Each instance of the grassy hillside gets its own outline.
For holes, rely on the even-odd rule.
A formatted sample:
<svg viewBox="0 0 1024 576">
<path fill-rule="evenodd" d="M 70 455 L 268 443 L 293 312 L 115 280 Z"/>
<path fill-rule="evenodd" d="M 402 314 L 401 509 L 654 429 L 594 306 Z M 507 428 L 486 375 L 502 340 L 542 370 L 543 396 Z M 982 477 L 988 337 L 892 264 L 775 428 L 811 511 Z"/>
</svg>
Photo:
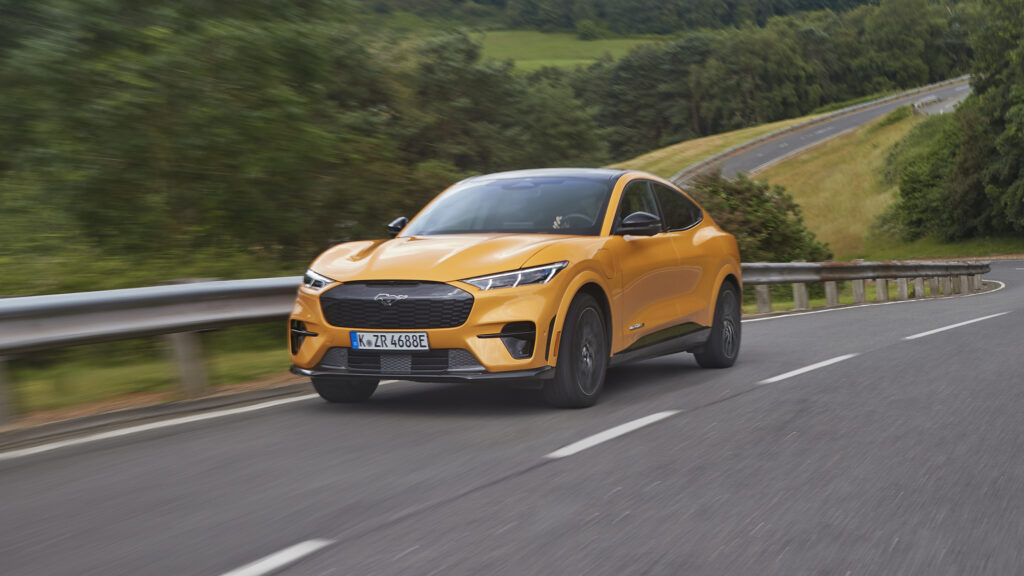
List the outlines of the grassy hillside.
<svg viewBox="0 0 1024 576">
<path fill-rule="evenodd" d="M 807 226 L 822 240 L 829 243 L 839 261 L 861 258 L 870 260 L 983 256 L 1024 253 L 1024 238 L 987 238 L 955 243 L 945 243 L 928 238 L 908 243 L 896 236 L 871 229 L 877 218 L 895 202 L 898 192 L 896 186 L 885 181 L 882 173 L 890 148 L 924 118 L 917 116 L 909 116 L 894 122 L 884 118 L 779 163 L 755 175 L 757 179 L 785 186 L 801 206 Z"/>
<path fill-rule="evenodd" d="M 786 187 L 800 205 L 807 225 L 820 239 L 829 243 L 837 258 L 843 260 L 865 256 L 867 235 L 872 223 L 892 204 L 897 193 L 896 187 L 885 182 L 882 173 L 889 148 L 902 138 L 922 117 L 909 116 L 883 127 L 880 120 L 838 137 L 758 173 L 755 177 Z"/>
<path fill-rule="evenodd" d="M 814 116 L 807 116 L 752 127 L 682 142 L 609 166 L 615 168 L 644 170 L 668 178 L 680 170 L 730 148 L 777 130 L 806 121 Z"/>
</svg>

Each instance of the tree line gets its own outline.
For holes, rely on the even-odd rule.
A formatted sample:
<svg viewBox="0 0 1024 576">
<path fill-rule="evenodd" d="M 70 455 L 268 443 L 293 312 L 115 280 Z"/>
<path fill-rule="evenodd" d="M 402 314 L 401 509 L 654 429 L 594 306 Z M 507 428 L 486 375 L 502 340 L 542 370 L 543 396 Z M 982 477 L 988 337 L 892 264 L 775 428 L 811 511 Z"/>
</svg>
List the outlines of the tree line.
<svg viewBox="0 0 1024 576">
<path fill-rule="evenodd" d="M 899 186 L 899 199 L 888 220 L 907 240 L 928 236 L 949 240 L 996 235 L 1024 235 L 1024 63 L 1024 4 L 1019 0 L 981 0 L 981 12 L 985 16 L 977 20 L 972 37 L 973 58 L 971 67 L 973 92 L 952 115 L 933 117 L 918 126 L 893 149 L 886 175 Z"/>
<path fill-rule="evenodd" d="M 915 0 L 889 0 L 838 14 L 827 11 L 770 19 L 766 26 L 690 33 L 674 40 L 642 47 L 624 59 L 577 70 L 545 69 L 528 75 L 517 72 L 511 62 L 483 61 L 479 46 L 464 32 L 417 38 L 397 38 L 354 26 L 353 5 L 342 0 L 268 0 L 236 2 L 101 0 L 0 0 L 0 267 L 0 293 L 56 291 L 152 282 L 162 275 L 251 276 L 295 269 L 333 241 L 381 236 L 381 224 L 400 214 L 410 215 L 445 186 L 470 174 L 518 168 L 568 165 L 597 166 L 687 138 L 801 114 L 820 105 L 896 87 L 907 87 L 959 73 L 972 56 L 959 20 L 960 11 Z M 103 273 L 84 274 L 101 261 L 120 263 Z"/>
<path fill-rule="evenodd" d="M 732 0 L 728 2 L 716 0 L 416 0 L 362 0 L 361 9 L 384 13 L 406 11 L 429 17 L 457 18 L 470 22 L 484 20 L 501 23 L 508 27 L 534 29 L 544 31 L 576 31 L 586 39 L 612 34 L 669 34 L 688 29 L 738 27 L 746 25 L 764 25 L 771 17 L 800 12 L 821 10 L 844 11 L 863 4 L 878 4 L 877 0 Z"/>
</svg>

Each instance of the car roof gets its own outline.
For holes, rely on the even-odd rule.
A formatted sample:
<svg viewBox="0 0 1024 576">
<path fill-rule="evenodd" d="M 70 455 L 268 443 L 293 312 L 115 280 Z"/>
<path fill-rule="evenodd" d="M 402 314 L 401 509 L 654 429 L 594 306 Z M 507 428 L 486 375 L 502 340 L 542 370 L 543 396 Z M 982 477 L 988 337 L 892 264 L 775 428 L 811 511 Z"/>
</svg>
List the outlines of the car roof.
<svg viewBox="0 0 1024 576">
<path fill-rule="evenodd" d="M 629 171 L 617 169 L 593 168 L 545 168 L 543 169 L 533 169 L 509 171 L 475 176 L 467 179 L 462 182 L 469 182 L 477 180 L 481 180 L 551 177 L 567 177 L 588 178 L 597 180 L 616 179 Z"/>
</svg>

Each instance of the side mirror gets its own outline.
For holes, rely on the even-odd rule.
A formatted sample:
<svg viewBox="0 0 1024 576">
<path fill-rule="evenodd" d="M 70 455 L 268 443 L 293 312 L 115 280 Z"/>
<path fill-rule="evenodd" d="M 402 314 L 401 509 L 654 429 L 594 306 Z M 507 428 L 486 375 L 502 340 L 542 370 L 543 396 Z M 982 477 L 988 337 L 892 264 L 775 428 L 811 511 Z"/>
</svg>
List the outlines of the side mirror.
<svg viewBox="0 0 1024 576">
<path fill-rule="evenodd" d="M 655 215 L 642 211 L 638 211 L 630 214 L 624 218 L 618 227 L 617 234 L 623 235 L 652 236 L 661 232 L 662 228 L 660 219 Z"/>
<path fill-rule="evenodd" d="M 387 225 L 386 227 L 390 236 L 395 237 L 409 223 L 409 219 L 405 216 L 397 218 Z"/>
</svg>

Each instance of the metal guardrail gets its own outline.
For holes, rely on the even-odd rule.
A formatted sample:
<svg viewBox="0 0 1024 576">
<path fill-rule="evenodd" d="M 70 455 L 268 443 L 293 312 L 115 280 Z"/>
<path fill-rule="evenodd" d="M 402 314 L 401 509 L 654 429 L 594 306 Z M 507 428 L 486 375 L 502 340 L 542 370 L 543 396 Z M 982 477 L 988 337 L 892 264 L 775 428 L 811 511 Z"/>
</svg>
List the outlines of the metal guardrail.
<svg viewBox="0 0 1024 576">
<path fill-rule="evenodd" d="M 10 414 L 9 403 L 5 401 L 4 358 L 47 349 L 148 336 L 168 335 L 186 396 L 198 396 L 206 390 L 206 379 L 198 331 L 243 324 L 284 321 L 292 308 L 301 276 L 263 279 L 201 282 L 119 290 L 0 299 L 0 426 Z M 939 295 L 939 280 L 943 284 L 942 294 L 980 289 L 980 276 L 989 271 L 989 263 L 879 262 L 829 263 L 743 263 L 744 285 L 756 285 L 759 311 L 771 311 L 769 284 L 793 284 L 795 308 L 808 308 L 807 283 L 825 282 L 828 306 L 839 305 L 837 281 L 853 281 L 854 302 L 864 302 L 864 281 L 874 279 L 878 288 L 878 300 L 888 300 L 887 279 L 897 279 L 899 298 L 908 298 L 907 279 L 915 279 L 914 297 L 925 295 L 924 278 L 931 279 L 931 296 Z"/>
<path fill-rule="evenodd" d="M 826 307 L 839 306 L 838 282 L 851 281 L 853 304 L 866 303 L 865 287 L 868 280 L 875 281 L 877 301 L 889 301 L 888 280 L 896 280 L 897 300 L 964 293 L 980 290 L 982 286 L 982 275 L 990 271 L 989 262 L 869 262 L 857 261 L 814 263 L 803 262 L 783 263 L 743 263 L 743 284 L 756 286 L 758 313 L 772 312 L 770 284 L 792 284 L 794 309 L 809 309 L 808 283 L 822 282 L 825 286 Z M 925 285 L 926 278 L 928 282 L 927 292 Z"/>
</svg>

